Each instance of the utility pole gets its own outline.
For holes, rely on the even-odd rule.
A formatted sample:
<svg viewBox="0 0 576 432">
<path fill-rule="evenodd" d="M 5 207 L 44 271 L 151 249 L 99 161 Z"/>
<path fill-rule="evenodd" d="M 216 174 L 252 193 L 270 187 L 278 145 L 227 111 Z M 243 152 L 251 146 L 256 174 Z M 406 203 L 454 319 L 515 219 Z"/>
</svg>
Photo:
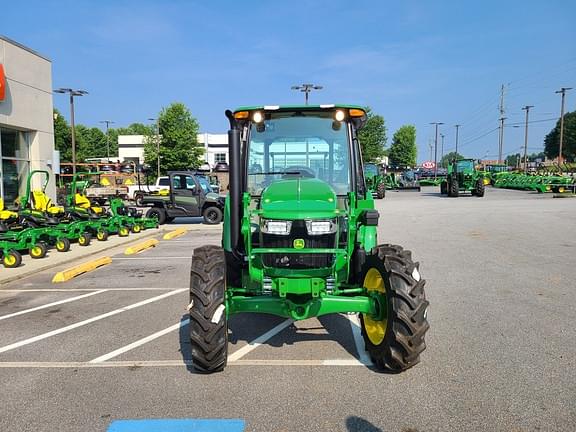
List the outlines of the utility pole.
<svg viewBox="0 0 576 432">
<path fill-rule="evenodd" d="M 430 156 L 429 160 L 432 160 L 433 155 L 432 151 L 433 152 L 432 140 L 433 139 L 429 138 L 429 143 L 428 143 L 430 151 Z"/>
<path fill-rule="evenodd" d="M 57 93 L 63 94 L 68 93 L 69 97 L 71 116 L 71 133 L 72 155 L 72 170 L 73 174 L 76 174 L 76 152 L 75 129 L 74 104 L 74 96 L 83 96 L 88 94 L 88 92 L 83 90 L 76 90 L 69 88 L 60 88 L 53 91 Z"/>
<path fill-rule="evenodd" d="M 456 130 L 455 150 L 455 153 L 458 154 L 458 150 L 459 132 L 459 127 L 461 126 L 460 124 L 456 124 L 455 126 Z"/>
<path fill-rule="evenodd" d="M 305 93 L 305 105 L 308 105 L 309 97 L 309 93 L 313 90 L 319 90 L 323 89 L 323 86 L 316 85 L 312 84 L 303 84 L 299 86 L 292 86 L 291 89 L 294 90 L 298 90 L 304 93 Z"/>
<path fill-rule="evenodd" d="M 503 83 L 501 87 L 500 100 L 499 109 L 500 115 L 499 122 L 500 120 L 499 131 L 499 150 L 498 163 L 502 163 L 503 152 L 504 130 L 504 120 L 506 119 L 504 116 L 505 112 L 504 103 L 504 99 L 505 87 Z"/>
<path fill-rule="evenodd" d="M 569 88 L 562 87 L 560 90 L 554 93 L 562 95 L 561 100 L 561 105 L 560 126 L 559 151 L 558 162 L 560 170 L 562 170 L 561 166 L 563 159 L 562 155 L 563 145 L 564 118 L 565 95 L 566 91 L 573 89 Z"/>
<path fill-rule="evenodd" d="M 440 132 L 441 142 L 441 160 L 440 158 L 441 162 L 444 156 L 444 141 L 445 135 L 441 133 Z"/>
<path fill-rule="evenodd" d="M 439 122 L 431 122 L 430 124 L 435 126 L 435 134 L 434 155 L 434 176 L 435 180 L 437 176 L 437 154 L 438 134 L 438 127 L 439 125 L 443 125 L 445 123 Z"/>
<path fill-rule="evenodd" d="M 529 113 L 530 109 L 534 107 L 535 106 L 531 106 L 527 105 L 521 109 L 526 111 L 525 122 L 525 133 L 524 154 L 524 172 L 526 175 L 527 171 L 527 159 L 528 137 L 528 125 Z"/>
<path fill-rule="evenodd" d="M 114 124 L 116 122 L 109 120 L 104 120 L 99 122 L 102 123 L 106 124 L 106 135 L 107 155 L 107 161 L 109 164 L 110 160 L 110 156 L 109 137 L 109 126 L 110 124 Z"/>
</svg>

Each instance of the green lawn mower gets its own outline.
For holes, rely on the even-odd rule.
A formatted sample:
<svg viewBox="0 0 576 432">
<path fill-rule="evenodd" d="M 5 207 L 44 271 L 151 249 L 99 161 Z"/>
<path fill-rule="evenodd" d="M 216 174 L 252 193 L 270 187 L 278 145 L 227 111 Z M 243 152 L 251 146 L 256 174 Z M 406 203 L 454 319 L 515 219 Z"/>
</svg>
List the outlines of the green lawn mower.
<svg viewBox="0 0 576 432">
<path fill-rule="evenodd" d="M 471 159 L 462 159 L 458 160 L 453 160 L 448 167 L 447 177 L 440 185 L 441 193 L 450 197 L 458 197 L 461 192 L 471 192 L 472 196 L 483 197 L 485 193 L 485 188 L 484 177 L 475 167 L 475 160 Z"/>
<path fill-rule="evenodd" d="M 383 199 L 385 196 L 386 190 L 385 177 L 382 173 L 379 167 L 375 164 L 368 163 L 364 165 L 364 174 L 366 186 L 371 192 L 374 198 Z"/>
<path fill-rule="evenodd" d="M 193 365 L 198 371 L 209 373 L 223 370 L 227 362 L 229 316 L 240 313 L 264 313 L 297 320 L 337 313 L 359 313 L 365 346 L 376 368 L 399 373 L 417 364 L 425 347 L 424 337 L 429 327 L 427 320 L 428 303 L 424 290 L 425 282 L 410 252 L 399 246 L 377 243 L 378 212 L 374 208 L 374 200 L 365 183 L 358 131 L 366 122 L 366 111 L 358 106 L 342 105 L 245 107 L 225 114 L 229 121 L 230 191 L 225 203 L 222 246 L 202 246 L 194 250 L 191 269 L 189 315 Z"/>
</svg>

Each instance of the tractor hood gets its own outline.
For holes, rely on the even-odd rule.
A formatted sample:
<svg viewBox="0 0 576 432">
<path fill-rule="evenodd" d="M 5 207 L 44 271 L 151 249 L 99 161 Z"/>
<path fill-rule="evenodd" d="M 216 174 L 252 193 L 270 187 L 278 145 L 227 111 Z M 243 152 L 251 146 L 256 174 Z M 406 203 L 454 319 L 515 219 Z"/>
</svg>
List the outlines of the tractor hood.
<svg viewBox="0 0 576 432">
<path fill-rule="evenodd" d="M 330 185 L 321 180 L 313 178 L 298 178 L 294 179 L 289 179 L 279 180 L 273 183 L 263 191 L 261 203 L 262 217 L 273 219 L 286 219 L 290 220 L 303 219 L 333 218 L 338 216 L 337 201 L 335 192 Z"/>
</svg>

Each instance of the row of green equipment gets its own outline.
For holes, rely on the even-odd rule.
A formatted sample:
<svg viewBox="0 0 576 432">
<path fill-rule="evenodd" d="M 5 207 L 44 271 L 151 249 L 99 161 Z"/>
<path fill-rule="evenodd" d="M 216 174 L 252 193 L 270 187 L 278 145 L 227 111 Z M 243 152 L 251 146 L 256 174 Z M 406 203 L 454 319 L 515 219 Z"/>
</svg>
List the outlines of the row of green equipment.
<svg viewBox="0 0 576 432">
<path fill-rule="evenodd" d="M 553 192 L 557 193 L 574 192 L 576 187 L 576 179 L 567 176 L 553 175 L 535 175 L 512 172 L 497 173 L 493 182 L 494 187 L 512 189 L 536 191 L 539 193 Z"/>
<path fill-rule="evenodd" d="M 49 181 L 49 172 L 37 170 L 31 172 L 27 179 L 25 195 L 19 199 L 19 206 L 17 211 L 5 209 L 4 204 L 0 199 L 0 255 L 3 265 L 8 268 L 18 267 L 22 262 L 22 251 L 28 251 L 31 258 L 37 259 L 45 257 L 50 246 L 54 246 L 59 253 L 68 251 L 72 242 L 76 242 L 81 246 L 88 246 L 94 236 L 100 241 L 106 241 L 111 233 L 121 236 L 128 236 L 130 231 L 137 233 L 145 229 L 158 227 L 157 219 L 143 218 L 141 213 L 134 208 L 126 207 L 120 198 L 111 198 L 108 210 L 91 202 L 83 193 L 89 182 L 83 182 L 82 187 L 78 187 L 81 177 L 96 175 L 99 173 L 79 173 L 75 174 L 69 188 L 64 206 L 55 205 L 45 192 Z M 43 176 L 42 189 L 32 190 L 31 185 L 33 176 Z"/>
</svg>

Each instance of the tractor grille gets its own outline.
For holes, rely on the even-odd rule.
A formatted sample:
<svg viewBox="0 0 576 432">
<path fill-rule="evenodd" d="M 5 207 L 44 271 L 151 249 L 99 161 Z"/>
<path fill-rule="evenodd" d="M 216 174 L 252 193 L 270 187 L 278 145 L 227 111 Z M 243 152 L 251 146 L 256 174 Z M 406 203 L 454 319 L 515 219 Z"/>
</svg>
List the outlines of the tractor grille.
<svg viewBox="0 0 576 432">
<path fill-rule="evenodd" d="M 290 235 L 286 236 L 262 233 L 262 238 L 261 245 L 265 248 L 293 248 L 293 241 L 296 239 L 304 239 L 306 249 L 315 248 L 336 248 L 336 234 L 329 234 L 312 236 L 308 235 L 304 221 L 294 221 Z M 292 253 L 288 254 L 276 253 L 271 253 L 262 255 L 263 266 L 278 268 L 309 269 L 330 267 L 334 264 L 335 254 L 306 254 Z"/>
</svg>

